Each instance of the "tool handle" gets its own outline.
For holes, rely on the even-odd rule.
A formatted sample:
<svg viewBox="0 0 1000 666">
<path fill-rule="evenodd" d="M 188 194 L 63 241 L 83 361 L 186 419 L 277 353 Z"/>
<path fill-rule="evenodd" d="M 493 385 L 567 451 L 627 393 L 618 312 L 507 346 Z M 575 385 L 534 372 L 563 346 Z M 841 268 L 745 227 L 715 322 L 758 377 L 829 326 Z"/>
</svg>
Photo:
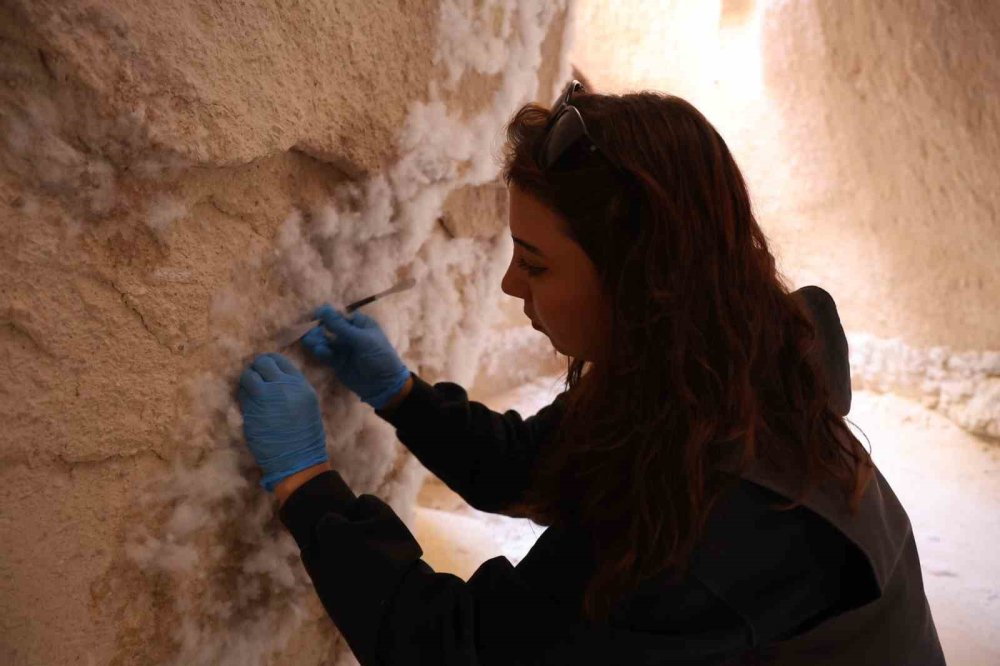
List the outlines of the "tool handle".
<svg viewBox="0 0 1000 666">
<path fill-rule="evenodd" d="M 361 300 L 357 301 L 346 306 L 345 312 L 349 314 L 355 310 L 363 306 L 371 303 L 375 301 L 380 295 L 374 295 L 365 298 Z"/>
<path fill-rule="evenodd" d="M 408 290 L 414 286 L 416 282 L 414 278 L 409 278 L 398 283 L 391 288 L 350 304 L 345 308 L 345 312 L 349 314 L 354 310 L 370 303 L 385 296 L 396 293 Z"/>
</svg>

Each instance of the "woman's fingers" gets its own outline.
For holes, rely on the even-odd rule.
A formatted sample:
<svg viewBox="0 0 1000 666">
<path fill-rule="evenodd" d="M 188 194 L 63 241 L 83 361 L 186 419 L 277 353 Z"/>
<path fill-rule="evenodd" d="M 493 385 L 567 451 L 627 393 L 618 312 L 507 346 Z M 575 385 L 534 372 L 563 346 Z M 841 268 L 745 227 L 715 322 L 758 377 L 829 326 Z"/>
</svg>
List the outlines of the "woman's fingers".
<svg viewBox="0 0 1000 666">
<path fill-rule="evenodd" d="M 247 367 L 240 376 L 240 386 L 251 396 L 260 396 L 264 389 L 264 379 L 251 367 Z"/>
<path fill-rule="evenodd" d="M 256 370 L 265 381 L 275 381 L 281 378 L 282 373 L 275 361 L 272 357 L 266 354 L 263 354 L 256 357 L 252 365 L 253 369 Z"/>
<path fill-rule="evenodd" d="M 337 336 L 342 336 L 349 340 L 356 331 L 356 326 L 352 321 L 347 319 L 338 311 L 328 304 L 324 304 L 315 310 L 314 317 L 320 320 L 326 328 Z"/>
<path fill-rule="evenodd" d="M 354 312 L 351 323 L 358 328 L 367 329 L 378 328 L 379 326 L 376 320 L 369 316 L 359 312 Z"/>
<path fill-rule="evenodd" d="M 296 376 L 301 376 L 302 373 L 292 361 L 279 353 L 269 353 L 265 355 L 272 359 L 280 371 L 287 375 Z"/>
<path fill-rule="evenodd" d="M 319 326 L 312 329 L 301 339 L 303 344 L 308 351 L 319 359 L 325 361 L 332 360 L 333 354 L 329 341 L 324 331 L 323 327 Z"/>
</svg>

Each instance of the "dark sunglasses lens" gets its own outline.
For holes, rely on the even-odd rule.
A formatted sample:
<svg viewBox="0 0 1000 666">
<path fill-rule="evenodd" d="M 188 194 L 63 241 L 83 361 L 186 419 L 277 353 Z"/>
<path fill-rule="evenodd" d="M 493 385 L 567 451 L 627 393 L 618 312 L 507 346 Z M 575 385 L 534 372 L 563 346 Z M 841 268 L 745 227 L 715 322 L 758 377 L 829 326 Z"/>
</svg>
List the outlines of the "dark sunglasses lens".
<svg viewBox="0 0 1000 666">
<path fill-rule="evenodd" d="M 543 170 L 552 169 L 570 147 L 584 135 L 584 128 L 581 117 L 574 107 L 566 107 L 555 121 L 547 135 L 542 149 L 540 165 Z"/>
</svg>

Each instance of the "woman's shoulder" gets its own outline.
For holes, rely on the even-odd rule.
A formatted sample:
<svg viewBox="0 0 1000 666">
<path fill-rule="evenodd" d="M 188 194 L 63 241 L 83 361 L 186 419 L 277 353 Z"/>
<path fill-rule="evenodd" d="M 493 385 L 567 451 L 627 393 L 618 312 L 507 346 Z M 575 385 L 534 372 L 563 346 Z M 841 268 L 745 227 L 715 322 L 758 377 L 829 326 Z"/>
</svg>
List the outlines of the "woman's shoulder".
<svg viewBox="0 0 1000 666">
<path fill-rule="evenodd" d="M 853 546 L 849 538 L 818 513 L 803 505 L 785 511 L 776 507 L 792 502 L 789 497 L 756 482 L 741 478 L 729 491 L 719 498 L 709 515 L 701 538 L 693 554 L 692 567 L 707 566 L 724 561 L 727 565 L 739 560 L 746 567 L 759 567 L 769 564 L 816 566 L 833 569 L 842 566 L 844 557 Z"/>
<path fill-rule="evenodd" d="M 691 573 L 750 623 L 759 637 L 775 637 L 787 634 L 810 619 L 835 612 L 854 585 L 867 581 L 864 554 L 844 533 L 818 513 L 805 506 L 780 511 L 774 507 L 790 503 L 790 498 L 755 482 L 741 478 L 739 483 L 708 520 L 705 532 L 692 558 Z"/>
</svg>

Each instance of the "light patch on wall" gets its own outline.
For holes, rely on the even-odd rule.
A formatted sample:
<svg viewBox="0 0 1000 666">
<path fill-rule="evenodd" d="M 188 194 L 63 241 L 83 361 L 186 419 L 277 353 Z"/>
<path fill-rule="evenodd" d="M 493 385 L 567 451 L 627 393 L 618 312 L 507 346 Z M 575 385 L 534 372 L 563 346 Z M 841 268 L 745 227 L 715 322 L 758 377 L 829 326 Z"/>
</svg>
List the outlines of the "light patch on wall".
<svg viewBox="0 0 1000 666">
<path fill-rule="evenodd" d="M 711 87 L 712 56 L 718 49 L 720 14 L 720 0 L 691 1 L 687 0 L 664 0 L 619 2 L 614 0 L 591 0 L 579 6 L 577 46 L 571 56 L 573 62 L 594 84 L 598 92 L 620 93 L 650 89 L 677 95 L 692 101 L 702 95 L 703 90 Z"/>
<path fill-rule="evenodd" d="M 759 3 L 752 0 L 724 0 L 721 9 L 718 36 L 718 47 L 715 52 L 714 62 L 710 65 L 712 79 L 715 85 L 726 89 L 728 94 L 746 99 L 759 97 L 763 90 L 763 74 L 762 65 L 760 8 Z"/>
<path fill-rule="evenodd" d="M 183 201 L 166 195 L 160 195 L 149 204 L 145 220 L 150 229 L 160 238 L 165 237 L 172 223 L 187 214 L 187 207 Z"/>
<path fill-rule="evenodd" d="M 716 108 L 724 112 L 734 99 L 742 108 L 748 100 L 760 97 L 763 91 L 761 43 L 761 3 L 753 0 L 709 0 L 694 2 L 671 0 L 616 2 L 609 0 L 592 0 L 582 4 L 579 10 L 579 46 L 571 54 L 572 62 L 591 79 L 599 92 L 622 93 L 641 90 L 651 90 L 683 97 L 700 108 L 711 109 L 710 119 L 715 123 Z"/>
</svg>

